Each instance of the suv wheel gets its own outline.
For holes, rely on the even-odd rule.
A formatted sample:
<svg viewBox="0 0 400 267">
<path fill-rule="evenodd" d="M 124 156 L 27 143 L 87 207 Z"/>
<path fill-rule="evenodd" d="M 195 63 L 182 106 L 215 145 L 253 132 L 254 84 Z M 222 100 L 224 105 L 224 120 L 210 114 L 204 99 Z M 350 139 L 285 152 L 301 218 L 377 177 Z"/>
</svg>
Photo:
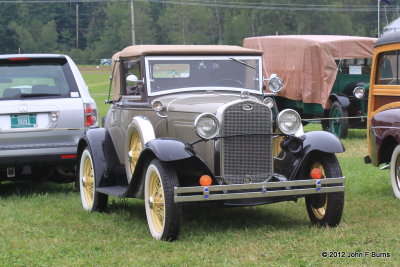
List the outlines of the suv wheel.
<svg viewBox="0 0 400 267">
<path fill-rule="evenodd" d="M 145 175 L 145 206 L 148 225 L 151 233 L 154 239 L 169 241 L 177 239 L 179 233 L 182 214 L 181 206 L 179 204 L 175 204 L 174 199 L 174 187 L 178 185 L 178 179 L 175 169 L 171 166 L 158 160 L 154 160 L 150 162 Z"/>
<path fill-rule="evenodd" d="M 335 193 L 330 193 L 314 195 L 309 195 L 305 197 L 307 211 L 312 224 L 320 226 L 329 226 L 333 227 L 337 226 L 340 222 L 344 206 L 344 192 L 339 192 Z M 314 168 L 318 168 L 321 169 L 324 178 L 329 177 L 342 177 L 340 166 L 335 155 L 334 154 L 318 153 L 312 159 L 310 167 L 306 169 L 310 171 Z"/>
<path fill-rule="evenodd" d="M 79 180 L 80 192 L 82 204 L 84 209 L 88 211 L 101 211 L 106 209 L 108 200 L 108 195 L 97 192 L 96 193 L 95 171 L 92 157 L 92 153 L 89 147 L 86 147 L 82 154 L 79 167 Z"/>
</svg>

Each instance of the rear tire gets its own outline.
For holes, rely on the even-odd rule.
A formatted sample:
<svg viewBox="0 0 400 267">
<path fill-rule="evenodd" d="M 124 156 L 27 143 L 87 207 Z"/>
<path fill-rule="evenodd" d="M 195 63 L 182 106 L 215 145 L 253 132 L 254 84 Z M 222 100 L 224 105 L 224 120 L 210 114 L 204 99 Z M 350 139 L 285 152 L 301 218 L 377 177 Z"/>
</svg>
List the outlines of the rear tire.
<svg viewBox="0 0 400 267">
<path fill-rule="evenodd" d="M 79 183 L 81 199 L 83 208 L 88 211 L 102 211 L 106 209 L 108 201 L 108 195 L 102 193 L 96 192 L 95 168 L 94 170 L 92 153 L 89 147 L 86 147 L 81 156 L 79 168 Z"/>
<path fill-rule="evenodd" d="M 344 192 L 337 192 L 335 193 L 329 193 L 313 195 L 309 195 L 305 197 L 307 211 L 312 224 L 319 226 L 325 226 L 336 227 L 340 223 L 344 206 Z M 323 174 L 323 177 L 342 177 L 341 169 L 336 157 L 334 154 L 322 153 L 318 153 L 313 156 L 307 170 L 309 174 L 312 168 L 320 168 Z"/>
<path fill-rule="evenodd" d="M 148 224 L 151 234 L 155 240 L 160 240 L 171 241 L 178 238 L 182 216 L 182 212 L 181 205 L 174 202 L 174 187 L 178 185 L 178 179 L 175 169 L 169 164 L 156 160 L 150 162 L 145 175 L 145 207 Z"/>
</svg>

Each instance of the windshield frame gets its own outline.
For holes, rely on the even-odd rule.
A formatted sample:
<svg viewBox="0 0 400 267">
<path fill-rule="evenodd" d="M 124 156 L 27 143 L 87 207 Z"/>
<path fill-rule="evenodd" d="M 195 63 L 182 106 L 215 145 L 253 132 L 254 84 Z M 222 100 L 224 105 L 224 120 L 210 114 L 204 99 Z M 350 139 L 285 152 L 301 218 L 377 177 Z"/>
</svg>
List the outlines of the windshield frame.
<svg viewBox="0 0 400 267">
<path fill-rule="evenodd" d="M 200 91 L 233 91 L 240 92 L 247 91 L 252 94 L 263 95 L 262 88 L 263 84 L 262 69 L 262 57 L 253 55 L 226 55 L 222 56 L 218 55 L 205 55 L 201 56 L 183 55 L 178 56 L 145 56 L 145 65 L 146 73 L 145 77 L 148 96 L 155 96 L 174 93 L 181 92 Z M 152 81 L 151 77 L 150 62 L 154 60 L 196 60 L 230 60 L 236 64 L 243 64 L 236 61 L 250 60 L 254 60 L 258 61 L 258 70 L 255 70 L 258 75 L 258 89 L 253 89 L 234 87 L 210 86 L 198 87 L 200 86 L 187 87 L 183 88 L 169 89 L 158 91 L 153 92 L 151 88 L 150 82 Z"/>
</svg>

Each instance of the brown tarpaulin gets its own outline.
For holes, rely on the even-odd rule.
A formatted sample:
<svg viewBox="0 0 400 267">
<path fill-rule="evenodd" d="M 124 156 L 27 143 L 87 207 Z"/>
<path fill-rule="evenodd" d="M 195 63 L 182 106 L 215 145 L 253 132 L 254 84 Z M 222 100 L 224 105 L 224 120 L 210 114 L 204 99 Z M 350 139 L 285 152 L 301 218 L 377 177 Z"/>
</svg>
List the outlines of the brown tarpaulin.
<svg viewBox="0 0 400 267">
<path fill-rule="evenodd" d="M 271 36 L 251 37 L 244 40 L 243 46 L 247 48 L 257 49 L 263 51 L 263 56 L 264 76 L 268 78 L 270 74 L 275 73 L 279 75 L 282 79 L 284 84 L 283 88 L 278 95 L 294 100 L 301 100 L 305 103 L 315 103 L 320 104 L 325 108 L 329 108 L 328 98 L 336 78 L 337 72 L 337 66 L 335 60 L 355 58 L 370 58 L 373 54 L 373 48 L 376 38 L 349 36 L 319 35 L 288 35 L 286 36 Z"/>
</svg>

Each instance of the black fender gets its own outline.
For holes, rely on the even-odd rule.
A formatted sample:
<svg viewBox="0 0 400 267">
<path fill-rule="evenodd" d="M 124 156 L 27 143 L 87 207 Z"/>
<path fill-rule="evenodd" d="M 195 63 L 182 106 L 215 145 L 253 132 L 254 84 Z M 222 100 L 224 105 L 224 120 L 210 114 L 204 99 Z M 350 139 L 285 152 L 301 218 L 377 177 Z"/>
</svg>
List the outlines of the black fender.
<svg viewBox="0 0 400 267">
<path fill-rule="evenodd" d="M 124 182 L 124 179 L 121 179 L 121 173 L 117 171 L 118 167 L 120 166 L 116 152 L 109 133 L 106 128 L 96 128 L 87 130 L 84 134 L 80 139 L 78 143 L 78 149 L 77 153 L 78 157 L 77 164 L 77 176 L 79 176 L 80 159 L 83 151 L 88 145 L 92 152 L 93 167 L 95 171 L 95 177 L 96 187 L 111 186 L 119 184 L 118 179 Z M 125 179 L 125 185 L 126 183 L 126 176 Z"/>
<path fill-rule="evenodd" d="M 207 173 L 211 174 L 211 172 L 203 161 L 194 151 L 191 146 L 175 139 L 169 138 L 157 138 L 146 143 L 139 157 L 136 167 L 132 176 L 131 182 L 126 194 L 127 197 L 143 198 L 144 180 L 144 176 L 147 167 L 151 160 L 156 159 L 164 162 L 168 162 L 178 167 L 180 163 L 184 164 L 186 159 L 191 159 Z"/>
<path fill-rule="evenodd" d="M 275 158 L 274 167 L 276 172 L 282 174 L 291 180 L 296 179 L 307 178 L 305 177 L 299 177 L 302 173 L 302 166 L 304 166 L 312 153 L 312 152 L 317 151 L 328 153 L 341 153 L 345 151 L 344 146 L 336 136 L 328 132 L 322 131 L 314 131 L 305 133 L 303 141 L 303 149 L 301 152 L 294 154 L 287 151 L 280 154 L 276 160 Z"/>
<path fill-rule="evenodd" d="M 350 103 L 350 99 L 346 96 L 335 94 L 331 94 L 329 97 L 329 98 L 332 102 L 332 103 L 336 101 L 340 104 L 342 108 L 347 109 L 349 107 Z"/>
</svg>

